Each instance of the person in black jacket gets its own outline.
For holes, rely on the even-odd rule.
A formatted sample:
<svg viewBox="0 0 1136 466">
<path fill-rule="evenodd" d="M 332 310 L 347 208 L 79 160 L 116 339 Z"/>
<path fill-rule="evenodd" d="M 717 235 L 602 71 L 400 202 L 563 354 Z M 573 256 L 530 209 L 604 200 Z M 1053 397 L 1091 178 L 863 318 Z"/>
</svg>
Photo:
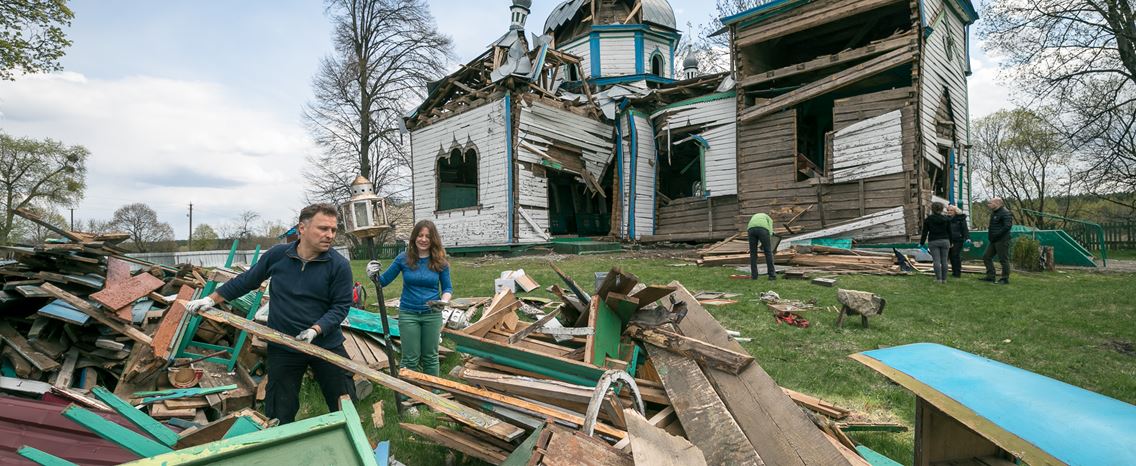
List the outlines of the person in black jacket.
<svg viewBox="0 0 1136 466">
<path fill-rule="evenodd" d="M 956 278 L 961 277 L 961 253 L 964 246 L 970 242 L 968 222 L 967 215 L 960 210 L 957 206 L 952 206 L 947 207 L 947 213 L 950 220 L 950 237 L 951 245 L 949 253 L 949 258 L 952 275 Z"/>
<path fill-rule="evenodd" d="M 928 248 L 933 260 L 933 266 L 937 283 L 945 284 L 947 275 L 947 256 L 951 245 L 950 238 L 950 219 L 943 214 L 944 204 L 935 201 L 932 205 L 932 214 L 927 217 L 923 223 L 920 247 Z"/>
<path fill-rule="evenodd" d="M 995 197 L 986 203 L 992 212 L 988 230 L 988 244 L 983 257 L 984 264 L 986 268 L 986 276 L 980 280 L 1003 284 L 1008 284 L 1010 273 L 1010 259 L 1009 254 L 1013 217 L 1009 210 L 1005 208 L 1003 199 Z M 993 258 L 996 254 L 1001 264 L 1002 272 L 1001 279 L 996 280 Z"/>
</svg>

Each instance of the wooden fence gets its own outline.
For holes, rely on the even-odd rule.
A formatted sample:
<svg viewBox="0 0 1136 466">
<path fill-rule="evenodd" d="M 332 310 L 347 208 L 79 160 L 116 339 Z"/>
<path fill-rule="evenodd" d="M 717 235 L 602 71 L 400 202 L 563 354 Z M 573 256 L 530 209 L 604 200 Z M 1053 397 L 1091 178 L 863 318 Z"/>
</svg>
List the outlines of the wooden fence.
<svg viewBox="0 0 1136 466">
<path fill-rule="evenodd" d="M 1101 225 L 1104 231 L 1104 240 L 1106 247 L 1110 250 L 1136 249 L 1136 222 L 1117 222 L 1115 223 L 1106 223 Z M 1098 232 L 1094 229 L 1079 225 L 1069 224 L 1064 227 L 1067 233 L 1088 249 L 1095 252 L 1099 248 Z"/>
</svg>

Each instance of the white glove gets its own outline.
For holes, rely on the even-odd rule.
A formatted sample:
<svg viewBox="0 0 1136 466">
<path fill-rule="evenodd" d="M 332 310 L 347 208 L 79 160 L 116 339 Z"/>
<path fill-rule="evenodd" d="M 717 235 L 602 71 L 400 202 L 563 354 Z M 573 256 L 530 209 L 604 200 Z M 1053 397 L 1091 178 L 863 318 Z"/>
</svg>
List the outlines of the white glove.
<svg viewBox="0 0 1136 466">
<path fill-rule="evenodd" d="M 379 275 L 382 271 L 382 264 L 376 260 L 372 260 L 367 264 L 366 269 L 366 273 L 369 278 L 373 279 Z"/>
<path fill-rule="evenodd" d="M 186 313 L 195 314 L 201 310 L 208 308 L 214 307 L 216 304 L 213 299 L 209 297 L 206 297 L 195 300 L 189 301 L 185 304 Z"/>
<path fill-rule="evenodd" d="M 310 328 L 303 331 L 298 335 L 296 337 L 297 340 L 307 343 L 311 343 L 318 334 L 315 329 Z"/>
</svg>

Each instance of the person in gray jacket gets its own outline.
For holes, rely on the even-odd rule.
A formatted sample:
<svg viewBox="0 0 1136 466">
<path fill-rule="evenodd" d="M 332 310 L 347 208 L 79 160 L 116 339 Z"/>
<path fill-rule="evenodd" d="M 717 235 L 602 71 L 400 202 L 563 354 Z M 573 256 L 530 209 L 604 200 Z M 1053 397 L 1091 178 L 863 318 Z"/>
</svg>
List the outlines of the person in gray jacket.
<svg viewBox="0 0 1136 466">
<path fill-rule="evenodd" d="M 1009 278 L 1011 269 L 1009 256 L 1013 218 L 1011 213 L 1005 206 L 1002 198 L 995 197 L 988 201 L 987 206 L 992 210 L 988 231 L 988 243 L 983 258 L 986 269 L 986 276 L 979 280 L 993 282 L 997 284 L 1009 284 Z M 998 256 L 1002 270 L 1001 279 L 996 279 L 995 268 L 993 262 L 994 256 Z"/>
</svg>

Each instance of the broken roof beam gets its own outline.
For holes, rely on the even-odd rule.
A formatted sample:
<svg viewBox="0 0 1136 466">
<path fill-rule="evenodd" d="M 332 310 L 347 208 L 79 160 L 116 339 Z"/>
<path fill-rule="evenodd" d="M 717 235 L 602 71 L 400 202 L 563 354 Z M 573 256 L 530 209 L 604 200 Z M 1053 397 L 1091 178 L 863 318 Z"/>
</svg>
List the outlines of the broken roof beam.
<svg viewBox="0 0 1136 466">
<path fill-rule="evenodd" d="M 845 19 L 851 16 L 894 4 L 907 3 L 901 0 L 862 0 L 853 2 L 839 1 L 820 2 L 804 7 L 796 12 L 779 16 L 775 16 L 769 20 L 761 22 L 758 26 L 739 27 L 735 44 L 736 48 L 741 48 L 750 46 L 798 32 L 809 30 L 828 23 Z"/>
<path fill-rule="evenodd" d="M 862 47 L 816 58 L 808 61 L 752 75 L 741 80 L 739 86 L 745 88 L 751 87 L 774 80 L 807 73 L 891 51 L 906 45 L 914 45 L 916 36 L 914 31 L 908 32 L 870 43 Z"/>
<path fill-rule="evenodd" d="M 913 47 L 904 47 L 855 66 L 833 74 L 795 90 L 781 95 L 749 108 L 743 111 L 739 118 L 743 122 L 749 122 L 794 106 L 800 103 L 820 96 L 889 70 L 912 61 L 916 53 Z"/>
</svg>

